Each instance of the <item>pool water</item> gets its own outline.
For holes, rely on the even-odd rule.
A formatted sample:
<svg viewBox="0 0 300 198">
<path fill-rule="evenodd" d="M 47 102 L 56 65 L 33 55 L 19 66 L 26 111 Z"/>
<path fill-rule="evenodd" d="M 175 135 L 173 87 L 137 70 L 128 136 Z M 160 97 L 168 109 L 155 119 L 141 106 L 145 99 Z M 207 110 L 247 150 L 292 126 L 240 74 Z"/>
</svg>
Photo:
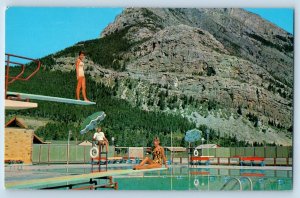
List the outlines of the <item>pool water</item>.
<svg viewBox="0 0 300 198">
<path fill-rule="evenodd" d="M 229 167 L 225 168 L 220 167 L 214 168 L 205 168 L 201 167 L 197 168 L 193 168 L 185 166 L 171 166 L 168 170 L 134 173 L 127 175 L 113 176 L 113 181 L 118 183 L 119 190 L 182 190 L 205 191 L 232 190 L 253 190 L 257 191 L 262 190 L 274 191 L 279 190 L 292 190 L 292 170 L 286 170 L 254 169 L 248 169 L 244 167 L 243 169 Z M 15 171 L 7 171 L 5 180 L 7 181 L 26 180 L 31 179 L 52 177 L 66 175 L 73 175 L 91 173 L 91 167 L 84 167 L 62 168 L 51 167 L 51 168 L 44 167 L 42 168 L 36 168 L 28 170 L 23 170 L 18 173 Z M 124 169 L 131 169 L 131 166 L 119 166 L 115 167 L 109 167 L 109 170 Z M 104 184 L 107 180 L 97 180 L 98 184 Z"/>
<path fill-rule="evenodd" d="M 170 169 L 162 171 L 145 173 L 142 175 L 136 175 L 115 177 L 114 181 L 118 182 L 120 190 L 191 190 L 206 191 L 229 190 L 292 190 L 292 171 L 280 170 L 258 170 L 236 169 L 211 169 L 180 167 L 174 167 Z"/>
</svg>

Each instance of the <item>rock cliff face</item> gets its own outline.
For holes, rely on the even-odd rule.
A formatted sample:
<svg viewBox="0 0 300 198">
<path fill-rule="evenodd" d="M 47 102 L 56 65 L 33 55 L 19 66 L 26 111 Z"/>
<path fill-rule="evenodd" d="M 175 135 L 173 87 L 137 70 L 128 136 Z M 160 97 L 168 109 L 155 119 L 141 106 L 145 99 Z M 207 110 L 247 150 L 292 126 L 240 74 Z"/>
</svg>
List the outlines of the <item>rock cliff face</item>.
<svg viewBox="0 0 300 198">
<path fill-rule="evenodd" d="M 130 39 L 135 40 L 141 40 L 153 37 L 155 33 L 170 26 L 177 26 L 182 24 L 191 27 L 190 29 L 197 28 L 208 31 L 216 39 L 221 42 L 224 46 L 232 55 L 237 56 L 250 61 L 261 66 L 271 73 L 275 76 L 284 78 L 287 84 L 291 84 L 293 80 L 292 71 L 293 73 L 293 36 L 256 15 L 252 14 L 241 9 L 126 9 L 119 17 L 102 32 L 101 36 L 109 35 L 113 32 L 119 31 L 124 28 L 134 26 L 131 30 Z"/>
<path fill-rule="evenodd" d="M 101 81 L 114 88 L 116 92 L 116 97 L 120 97 L 145 110 L 155 110 L 181 114 L 197 124 L 205 124 L 225 135 L 234 135 L 241 140 L 264 142 L 273 142 L 284 145 L 291 145 L 292 128 L 293 80 L 293 36 L 283 30 L 255 15 L 240 9 L 161 9 L 127 8 L 100 35 L 101 39 L 125 30 L 124 38 L 130 43 L 130 49 L 118 54 L 118 61 L 125 65 L 123 72 L 105 68 L 89 59 L 86 65 L 92 69 L 88 71 L 97 81 Z M 75 59 L 70 54 L 55 58 L 56 63 L 53 68 L 66 70 L 73 69 L 65 65 L 70 65 L 70 60 Z M 84 41 L 80 44 L 85 46 Z"/>
</svg>

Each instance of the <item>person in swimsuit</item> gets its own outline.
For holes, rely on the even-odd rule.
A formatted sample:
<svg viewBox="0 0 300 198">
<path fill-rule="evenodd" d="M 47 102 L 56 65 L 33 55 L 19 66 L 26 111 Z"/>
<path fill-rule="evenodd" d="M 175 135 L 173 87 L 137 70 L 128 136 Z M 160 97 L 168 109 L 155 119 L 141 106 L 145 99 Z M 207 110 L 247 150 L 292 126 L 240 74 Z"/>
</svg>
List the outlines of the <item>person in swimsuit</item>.
<svg viewBox="0 0 300 198">
<path fill-rule="evenodd" d="M 84 54 L 85 53 L 81 51 L 80 50 L 79 55 L 76 61 L 76 69 L 77 81 L 76 98 L 78 100 L 80 100 L 80 89 L 82 92 L 82 96 L 83 94 L 84 101 L 90 101 L 87 99 L 86 92 L 86 82 L 84 72 L 84 65 L 83 61 L 85 56 Z"/>
<path fill-rule="evenodd" d="M 168 168 L 167 161 L 164 152 L 164 148 L 159 145 L 160 143 L 159 139 L 160 138 L 156 137 L 154 139 L 154 147 L 152 151 L 152 159 L 151 159 L 148 157 L 147 157 L 138 165 L 133 167 L 134 170 L 148 169 L 155 168 L 161 168 L 163 163 L 164 163 L 166 168 Z"/>
<path fill-rule="evenodd" d="M 97 127 L 95 134 L 94 132 L 93 140 L 97 141 L 97 146 L 98 144 L 100 148 L 101 145 L 101 151 L 103 151 L 104 144 L 106 148 L 106 152 L 108 152 L 108 149 L 109 143 L 107 139 L 102 131 L 101 127 L 99 127 L 98 129 Z"/>
</svg>

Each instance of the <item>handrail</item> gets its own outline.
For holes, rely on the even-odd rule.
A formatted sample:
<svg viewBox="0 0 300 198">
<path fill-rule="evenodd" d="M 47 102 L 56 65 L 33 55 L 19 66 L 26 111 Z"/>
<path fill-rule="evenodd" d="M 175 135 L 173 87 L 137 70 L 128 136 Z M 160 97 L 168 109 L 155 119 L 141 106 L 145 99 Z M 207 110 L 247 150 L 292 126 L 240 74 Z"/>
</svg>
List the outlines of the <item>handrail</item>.
<svg viewBox="0 0 300 198">
<path fill-rule="evenodd" d="M 7 63 L 7 67 L 9 67 L 10 63 L 15 64 L 24 65 L 24 64 L 16 62 L 14 62 L 10 61 L 9 57 L 14 57 L 27 60 L 30 60 L 37 63 L 37 67 L 36 68 L 30 75 L 25 78 L 9 77 L 11 76 L 7 75 L 5 76 L 12 79 L 20 80 L 24 80 L 25 81 L 29 80 L 32 76 L 36 74 L 40 68 L 41 64 L 41 63 L 38 59 L 34 59 L 22 56 L 20 56 L 12 54 L 6 54 L 8 53 L 4 54 L 9 58 L 5 61 Z"/>
<path fill-rule="evenodd" d="M 9 81 L 8 80 L 8 84 L 10 84 L 17 80 L 20 76 L 22 76 L 25 70 L 24 64 L 18 64 L 21 65 L 22 69 L 22 70 L 16 77 Z M 7 78 L 12 78 L 10 77 L 9 77 Z"/>
<path fill-rule="evenodd" d="M 30 58 L 22 56 L 11 54 L 5 53 L 6 59 L 5 61 L 6 65 L 5 86 L 5 99 L 7 96 L 8 85 L 12 83 L 17 80 L 26 81 L 28 80 L 36 74 L 39 70 L 41 66 L 41 62 L 37 59 Z M 29 75 L 26 77 L 20 77 L 24 74 L 25 70 L 25 64 L 13 61 L 11 61 L 11 57 L 28 60 L 35 62 L 37 65 L 37 66 L 33 72 Z M 22 68 L 21 72 L 19 73 L 15 76 L 9 76 L 9 69 L 11 65 L 12 64 L 13 64 L 21 66 Z"/>
<path fill-rule="evenodd" d="M 248 177 L 241 177 L 240 179 L 244 178 L 248 180 L 250 183 L 250 189 L 252 192 L 253 188 L 253 184 L 252 180 Z"/>
<path fill-rule="evenodd" d="M 19 63 L 17 62 L 5 60 L 6 65 L 8 63 L 9 63 L 21 66 L 22 67 L 22 71 L 15 77 L 18 78 L 19 77 L 24 73 L 25 69 L 24 64 Z M 12 79 L 12 80 L 7 83 L 10 84 L 16 80 L 17 79 Z"/>
<path fill-rule="evenodd" d="M 39 61 L 36 59 L 30 58 L 23 56 L 21 56 L 13 54 L 5 53 L 5 55 L 11 56 L 22 59 L 30 60 L 35 61 Z"/>
<path fill-rule="evenodd" d="M 230 178 L 223 186 L 222 186 L 220 190 L 224 190 L 224 188 L 228 186 L 231 181 L 236 180 L 237 181 L 234 185 L 235 188 L 236 184 L 239 184 L 239 188 L 241 188 L 238 190 L 242 190 L 242 185 L 241 181 L 237 178 L 235 177 Z"/>
<path fill-rule="evenodd" d="M 241 179 L 247 179 L 249 181 L 250 185 L 250 189 L 252 192 L 253 188 L 253 184 L 252 180 L 248 177 L 243 177 L 239 178 L 235 177 L 230 178 L 223 186 L 222 186 L 220 190 L 224 190 L 224 188 L 228 186 L 231 181 L 235 180 L 237 181 L 236 184 L 235 183 L 233 187 L 235 187 L 238 183 L 240 187 L 239 191 L 240 190 L 243 190 L 242 185 Z"/>
</svg>

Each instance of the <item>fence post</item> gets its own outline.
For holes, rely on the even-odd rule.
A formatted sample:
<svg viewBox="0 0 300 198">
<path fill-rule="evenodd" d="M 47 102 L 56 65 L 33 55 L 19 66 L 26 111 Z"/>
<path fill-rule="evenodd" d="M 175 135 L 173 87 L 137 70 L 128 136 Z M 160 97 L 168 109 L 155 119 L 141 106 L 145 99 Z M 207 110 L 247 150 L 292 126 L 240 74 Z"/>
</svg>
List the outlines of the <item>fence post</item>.
<svg viewBox="0 0 300 198">
<path fill-rule="evenodd" d="M 78 145 L 75 145 L 75 161 L 77 162 L 78 157 L 77 156 L 77 151 Z"/>
<path fill-rule="evenodd" d="M 69 147 L 67 143 L 66 148 L 67 156 L 66 163 L 69 164 Z"/>
<path fill-rule="evenodd" d="M 50 144 L 48 144 L 48 166 L 50 162 Z"/>
<path fill-rule="evenodd" d="M 39 165 L 41 161 L 41 144 L 39 147 Z"/>
<path fill-rule="evenodd" d="M 85 157 L 86 150 L 86 146 L 84 146 L 84 165 L 86 162 L 86 155 Z"/>
</svg>

